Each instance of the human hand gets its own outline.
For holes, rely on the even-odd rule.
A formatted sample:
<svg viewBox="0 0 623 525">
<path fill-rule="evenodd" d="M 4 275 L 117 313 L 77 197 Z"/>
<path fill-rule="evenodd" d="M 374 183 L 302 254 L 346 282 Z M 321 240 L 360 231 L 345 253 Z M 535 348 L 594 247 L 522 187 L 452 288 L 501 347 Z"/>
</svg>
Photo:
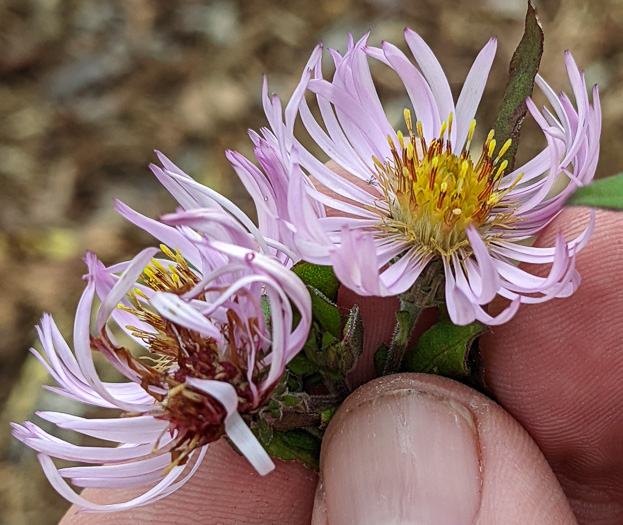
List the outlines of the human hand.
<svg viewBox="0 0 623 525">
<path fill-rule="evenodd" d="M 277 469 L 265 477 L 258 476 L 243 457 L 238 457 L 225 442 L 214 443 L 197 473 L 181 490 L 155 504 L 116 514 L 78 514 L 72 507 L 61 524 L 199 523 L 230 524 L 357 524 L 371 523 L 492 524 L 573 524 L 576 518 L 581 525 L 605 525 L 623 523 L 623 322 L 623 300 L 618 292 L 623 286 L 623 273 L 616 269 L 623 251 L 623 237 L 617 227 L 618 214 L 599 212 L 596 230 L 586 249 L 577 256 L 577 267 L 584 280 L 572 298 L 523 307 L 512 321 L 481 339 L 487 381 L 498 400 L 523 426 L 488 398 L 456 382 L 434 376 L 410 374 L 386 377 L 363 386 L 336 413 L 325 436 L 321 461 L 321 485 L 316 475 L 298 464 L 276 461 Z M 392 326 L 388 300 L 370 300 L 363 309 L 369 349 L 388 336 L 380 327 Z M 559 227 L 568 235 L 579 232 L 587 214 L 571 209 L 543 233 L 539 241 L 549 245 Z M 86 489 L 85 496 L 103 503 L 129 498 L 131 490 L 102 492 Z"/>
</svg>

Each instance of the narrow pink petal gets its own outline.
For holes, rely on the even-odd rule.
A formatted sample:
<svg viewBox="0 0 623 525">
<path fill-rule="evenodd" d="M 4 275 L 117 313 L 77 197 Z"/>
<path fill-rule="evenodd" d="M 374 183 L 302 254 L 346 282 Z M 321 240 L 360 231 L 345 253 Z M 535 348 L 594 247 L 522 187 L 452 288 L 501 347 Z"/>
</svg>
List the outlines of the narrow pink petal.
<svg viewBox="0 0 623 525">
<path fill-rule="evenodd" d="M 218 341 L 222 340 L 222 335 L 219 329 L 206 317 L 197 312 L 193 307 L 183 300 L 177 295 L 166 292 L 156 292 L 150 300 L 150 304 L 157 310 L 159 314 L 171 321 L 182 326 L 199 333 L 204 337 L 216 339 Z"/>
<path fill-rule="evenodd" d="M 435 98 L 441 119 L 446 120 L 451 113 L 456 114 L 452 95 L 448 81 L 442 68 L 434 54 L 430 48 L 418 34 L 407 28 L 404 33 L 408 45 L 415 59 L 423 73 L 428 83 Z M 452 128 L 452 142 L 455 143 L 456 127 Z"/>
<path fill-rule="evenodd" d="M 478 108 L 495 55 L 497 46 L 497 39 L 493 37 L 487 43 L 480 52 L 474 62 L 467 76 L 457 102 L 456 109 L 456 141 L 453 145 L 455 152 L 460 152 L 463 148 L 468 134 L 469 128 Z"/>
<path fill-rule="evenodd" d="M 237 410 L 238 406 L 238 397 L 234 388 L 231 384 L 225 382 L 192 378 L 187 378 L 186 382 L 191 386 L 215 398 L 224 406 L 227 411 L 225 422 L 225 429 L 228 436 L 234 444 L 256 469 L 260 475 L 266 475 L 275 468 L 274 463 L 243 420 Z"/>
<path fill-rule="evenodd" d="M 465 230 L 478 265 L 478 271 L 481 289 L 475 292 L 478 298 L 479 304 L 484 304 L 490 302 L 495 296 L 500 285 L 500 280 L 486 245 L 475 228 L 470 224 Z M 468 279 L 474 272 L 467 272 Z"/>
<path fill-rule="evenodd" d="M 159 250 L 158 248 L 147 248 L 138 253 L 116 283 L 102 304 L 98 312 L 96 320 L 96 332 L 100 333 L 114 310 L 121 301 L 132 288 L 146 266 Z"/>
</svg>

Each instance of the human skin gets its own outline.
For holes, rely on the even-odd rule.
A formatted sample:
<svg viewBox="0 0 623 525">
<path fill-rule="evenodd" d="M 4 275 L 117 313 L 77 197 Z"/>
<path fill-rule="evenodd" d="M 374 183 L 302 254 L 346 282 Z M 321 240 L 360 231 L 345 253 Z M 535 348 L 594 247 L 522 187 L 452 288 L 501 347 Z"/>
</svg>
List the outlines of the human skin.
<svg viewBox="0 0 623 525">
<path fill-rule="evenodd" d="M 220 524 L 318 524 L 379 523 L 378 515 L 392 523 L 509 524 L 563 524 L 606 525 L 623 523 L 623 296 L 623 272 L 618 269 L 623 253 L 623 234 L 618 226 L 622 216 L 611 212 L 599 212 L 594 236 L 575 262 L 583 280 L 573 297 L 522 307 L 514 319 L 483 337 L 481 344 L 487 382 L 500 405 L 461 384 L 443 378 L 413 374 L 388 377 L 364 385 L 345 402 L 328 427 L 323 446 L 320 477 L 297 464 L 276 461 L 277 470 L 262 478 L 223 442 L 213 444 L 198 472 L 181 490 L 155 504 L 122 513 L 108 514 L 77 513 L 72 506 L 61 524 L 209 523 Z M 393 313 L 387 300 L 368 299 L 363 311 L 368 346 L 387 339 Z M 587 210 L 568 210 L 543 232 L 537 242 L 548 246 L 560 228 L 569 238 L 586 224 Z M 84 495 L 101 503 L 128 499 L 132 492 L 85 490 Z"/>
</svg>

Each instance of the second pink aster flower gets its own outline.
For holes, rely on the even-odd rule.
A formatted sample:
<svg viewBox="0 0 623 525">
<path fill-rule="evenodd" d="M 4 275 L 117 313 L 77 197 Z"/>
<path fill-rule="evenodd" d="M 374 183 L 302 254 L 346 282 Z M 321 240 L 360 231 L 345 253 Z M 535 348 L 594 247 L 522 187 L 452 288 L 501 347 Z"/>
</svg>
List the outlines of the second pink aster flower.
<svg viewBox="0 0 623 525">
<path fill-rule="evenodd" d="M 107 267 L 92 254 L 87 254 L 87 284 L 76 312 L 72 352 L 49 314 L 44 316 L 38 329 L 43 351 L 35 354 L 59 385 L 50 390 L 90 405 L 120 410 L 125 417 L 88 419 L 58 412 L 40 412 L 38 416 L 63 428 L 108 441 L 119 446 L 78 446 L 54 437 L 33 423 L 13 424 L 14 436 L 35 450 L 50 482 L 65 499 L 93 511 L 117 511 L 151 503 L 179 489 L 200 465 L 209 444 L 225 435 L 262 475 L 274 469 L 273 461 L 247 425 L 267 402 L 285 370 L 307 339 L 311 321 L 311 301 L 305 285 L 268 251 L 270 241 L 259 235 L 249 219 L 234 205 L 208 188 L 200 187 L 192 197 L 185 191 L 195 183 L 163 157 L 164 169 L 153 167 L 162 182 L 188 209 L 153 221 L 118 202 L 117 209 L 123 216 L 159 239 L 163 245 L 141 251 L 132 260 Z M 113 488 L 145 487 L 141 496 L 106 506 L 94 503 L 77 494 L 67 481 L 78 487 Z M 95 367 L 95 354 L 103 355 L 127 380 L 121 383 L 104 382 Z M 88 464 L 58 469 L 52 458 Z"/>
</svg>

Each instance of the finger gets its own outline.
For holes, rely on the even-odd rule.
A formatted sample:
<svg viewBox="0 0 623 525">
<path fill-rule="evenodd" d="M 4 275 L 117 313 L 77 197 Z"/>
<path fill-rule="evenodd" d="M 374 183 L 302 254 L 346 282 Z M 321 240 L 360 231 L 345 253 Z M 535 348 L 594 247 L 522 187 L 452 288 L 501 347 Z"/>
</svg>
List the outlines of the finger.
<svg viewBox="0 0 623 525">
<path fill-rule="evenodd" d="M 245 458 L 237 455 L 226 442 L 222 440 L 212 444 L 204 461 L 190 481 L 179 490 L 156 503 L 125 512 L 107 514 L 77 513 L 77 507 L 72 507 L 61 521 L 61 525 L 91 525 L 104 524 L 109 525 L 166 524 L 195 525 L 199 523 L 231 525 L 266 523 L 281 525 L 298 525 L 310 522 L 314 493 L 317 483 L 317 474 L 298 464 L 275 461 L 277 468 L 265 477 L 257 474 Z M 139 494 L 128 490 L 104 490 L 86 489 L 82 495 L 88 499 L 104 504 L 128 500 Z"/>
<path fill-rule="evenodd" d="M 541 448 L 561 482 L 580 523 L 605 525 L 623 523 L 623 296 L 623 272 L 622 268 L 623 240 L 620 214 L 599 211 L 595 231 L 588 245 L 577 257 L 576 266 L 582 278 L 582 282 L 573 297 L 523 307 L 512 322 L 496 328 L 492 334 L 483 338 L 481 346 L 485 365 L 486 379 L 499 401 L 525 427 Z M 550 245 L 560 228 L 569 239 L 579 233 L 586 223 L 587 211 L 569 209 L 539 238 L 538 244 Z"/>
<path fill-rule="evenodd" d="M 321 482 L 316 498 L 312 523 L 316 525 L 400 523 L 471 525 L 574 524 L 575 520 L 558 482 L 538 448 L 516 421 L 489 399 L 463 385 L 441 377 L 419 374 L 400 374 L 375 380 L 362 387 L 341 406 L 331 422 L 324 437 L 321 459 Z"/>
</svg>

